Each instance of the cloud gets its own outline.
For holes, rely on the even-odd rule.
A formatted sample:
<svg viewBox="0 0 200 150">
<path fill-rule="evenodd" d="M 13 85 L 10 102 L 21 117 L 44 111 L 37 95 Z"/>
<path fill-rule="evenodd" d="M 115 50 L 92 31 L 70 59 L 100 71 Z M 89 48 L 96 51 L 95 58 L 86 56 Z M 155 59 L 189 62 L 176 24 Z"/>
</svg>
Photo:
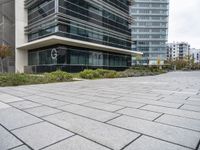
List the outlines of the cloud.
<svg viewBox="0 0 200 150">
<path fill-rule="evenodd" d="M 183 41 L 188 42 L 190 43 L 192 47 L 199 48 L 200 50 L 200 12 L 199 8 L 200 4 L 200 0 L 170 0 L 170 8 L 169 27 L 169 42 L 178 41 Z"/>
</svg>

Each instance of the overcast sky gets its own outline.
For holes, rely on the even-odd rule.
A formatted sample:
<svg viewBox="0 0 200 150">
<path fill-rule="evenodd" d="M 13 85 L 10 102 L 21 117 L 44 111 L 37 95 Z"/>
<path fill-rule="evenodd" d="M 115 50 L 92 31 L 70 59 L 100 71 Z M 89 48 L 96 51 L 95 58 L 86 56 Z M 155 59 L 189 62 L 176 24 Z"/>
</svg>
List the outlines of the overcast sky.
<svg viewBox="0 0 200 150">
<path fill-rule="evenodd" d="M 177 41 L 182 42 L 180 41 L 188 42 L 190 43 L 192 48 L 196 48 L 200 49 L 200 0 L 170 0 L 170 8 L 169 27 L 169 42 Z"/>
</svg>

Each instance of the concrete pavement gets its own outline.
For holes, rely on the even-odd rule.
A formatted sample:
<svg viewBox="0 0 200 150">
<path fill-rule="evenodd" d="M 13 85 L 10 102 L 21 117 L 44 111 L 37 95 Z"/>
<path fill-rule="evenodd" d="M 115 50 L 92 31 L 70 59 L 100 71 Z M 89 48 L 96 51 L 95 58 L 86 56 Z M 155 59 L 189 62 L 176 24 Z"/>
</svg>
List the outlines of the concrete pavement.
<svg viewBox="0 0 200 150">
<path fill-rule="evenodd" d="M 132 78 L 95 80 L 41 85 L 36 85 L 0 88 L 0 150 L 6 150 L 10 149 L 17 150 L 28 150 L 33 149 L 37 150 L 41 149 L 48 150 L 140 150 L 200 150 L 198 147 L 200 139 L 200 72 L 173 72 L 157 76 Z"/>
</svg>

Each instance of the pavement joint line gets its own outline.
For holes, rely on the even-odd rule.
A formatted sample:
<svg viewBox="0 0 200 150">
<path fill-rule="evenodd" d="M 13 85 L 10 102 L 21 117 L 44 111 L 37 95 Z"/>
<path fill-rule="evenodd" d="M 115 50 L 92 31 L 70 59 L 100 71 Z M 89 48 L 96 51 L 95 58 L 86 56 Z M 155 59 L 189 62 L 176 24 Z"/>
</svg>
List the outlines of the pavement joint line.
<svg viewBox="0 0 200 150">
<path fill-rule="evenodd" d="M 23 144 L 16 146 L 8 149 L 8 150 L 12 150 L 19 147 L 24 146 L 24 144 Z"/>
<path fill-rule="evenodd" d="M 180 115 L 174 115 L 174 114 L 164 113 L 168 115 L 171 115 L 171 116 L 177 116 L 182 118 L 185 118 L 188 119 L 189 118 L 189 119 L 197 120 L 200 121 L 200 119 L 196 119 L 196 118 L 184 117 L 184 116 L 180 116 Z M 149 112 L 160 113 L 160 112 L 156 112 L 156 111 L 146 110 L 146 109 L 143 109 L 141 108 L 140 110 L 149 111 Z M 184 110 L 184 111 L 187 111 L 187 110 Z M 182 110 L 182 109 L 179 109 Z M 177 110 L 179 110 L 177 109 Z M 162 113 L 162 112 L 161 112 Z"/>
<path fill-rule="evenodd" d="M 42 105 L 38 106 L 37 106 L 29 108 L 21 109 L 27 111 L 28 111 L 28 110 L 37 108 L 41 107 L 45 107 L 48 106 L 40 103 L 35 102 L 35 103 L 40 104 Z M 33 102 L 34 101 L 26 100 L 27 101 Z"/>
<path fill-rule="evenodd" d="M 115 105 L 118 106 L 124 107 L 117 110 L 113 111 L 113 113 L 118 113 L 118 111 L 128 108 L 127 106 Z M 113 103 L 113 105 L 114 105 L 114 104 Z"/>
<path fill-rule="evenodd" d="M 115 110 L 115 111 L 108 111 L 109 110 L 101 109 L 101 108 L 96 108 L 96 107 L 88 106 L 83 104 L 75 104 L 79 106 L 86 107 L 86 108 L 91 108 L 92 109 L 100 110 L 100 111 L 108 112 L 108 113 L 115 113 L 116 111 L 118 111 L 118 110 Z M 108 103 L 102 103 L 102 104 L 108 104 Z M 119 105 L 115 105 L 113 104 L 114 106 L 119 106 Z M 124 109 L 125 107 L 120 109 Z M 92 103 L 92 102 L 89 102 L 89 103 Z M 109 105 L 111 105 L 110 103 Z M 121 110 L 119 109 L 119 110 Z M 123 107 L 123 106 L 122 106 Z"/>
<path fill-rule="evenodd" d="M 192 96 L 188 96 L 185 100 L 190 100 L 188 99 Z"/>
<path fill-rule="evenodd" d="M 42 150 L 48 147 L 50 147 L 64 141 L 73 137 L 77 135 L 75 134 L 73 135 L 72 135 L 66 138 L 60 140 L 51 144 L 41 148 L 38 150 Z"/>
<path fill-rule="evenodd" d="M 130 142 L 121 149 L 119 150 L 123 150 L 133 143 L 141 137 L 144 135 L 142 134 L 141 133 L 138 137 Z"/>
<path fill-rule="evenodd" d="M 174 107 L 167 107 L 168 106 L 158 105 L 158 104 L 157 105 L 156 104 L 147 104 L 148 103 L 138 102 L 138 101 L 123 100 L 125 102 L 127 101 L 127 102 L 132 102 L 132 103 L 139 103 L 139 104 L 144 104 L 144 105 L 153 105 L 153 106 L 165 107 L 166 108 L 178 109 Z M 182 105 L 178 103 L 172 103 L 172 104 Z M 164 103 L 166 103 L 165 101 Z M 171 103 L 170 101 L 169 103 Z M 162 101 L 163 102 L 163 101 Z M 167 102 L 168 103 L 168 102 Z M 179 107 L 180 107 L 180 106 Z"/>
<path fill-rule="evenodd" d="M 185 103 L 183 104 L 176 109 L 179 109 L 185 105 Z"/>
<path fill-rule="evenodd" d="M 140 109 L 144 107 L 149 105 L 150 104 L 145 104 L 141 106 L 136 109 Z"/>
<path fill-rule="evenodd" d="M 107 104 L 111 104 L 115 103 L 119 101 L 122 101 L 120 100 L 117 100 L 110 102 Z"/>
<path fill-rule="evenodd" d="M 155 137 L 147 134 L 141 133 L 133 130 L 127 129 L 116 125 L 112 125 L 114 126 L 125 130 L 139 134 L 141 134 L 155 139 L 163 141 L 169 143 L 180 146 L 193 150 L 195 150 L 193 148 L 189 147 L 176 143 L 172 142 L 162 139 Z M 107 123 L 110 125 L 111 125 L 113 124 Z"/>
<path fill-rule="evenodd" d="M 42 118 L 54 115 L 59 114 L 65 112 L 63 111 L 59 111 L 61 112 L 53 113 L 48 115 L 40 116 Z"/>
<path fill-rule="evenodd" d="M 117 114 L 119 115 L 106 121 L 103 123 L 106 123 L 110 121 L 114 120 L 124 115 L 122 114 Z"/>
<path fill-rule="evenodd" d="M 107 148 L 111 150 L 115 150 L 107 146 L 97 142 L 93 140 L 83 136 L 84 135 L 79 134 L 67 129 L 60 126 L 56 124 L 44 119 L 45 118 L 41 118 L 39 117 L 24 111 L 25 110 L 22 110 L 18 108 L 15 109 L 21 110 L 21 111 L 33 116 L 42 120 L 45 122 L 49 123 L 59 128 L 63 129 L 72 133 L 80 136 L 95 143 Z M 80 117 L 86 118 L 94 121 L 106 124 L 111 126 L 116 127 L 116 126 L 109 124 L 96 120 L 83 116 L 71 113 L 71 112 L 64 111 L 63 114 L 65 112 L 70 113 L 74 115 L 76 115 Z M 29 145 L 28 147 L 32 150 L 33 150 Z M 26 145 L 28 145 L 26 143 L 22 142 L 23 143 Z M 22 141 L 21 138 L 20 141 Z M 123 129 L 126 130 L 128 129 Z M 129 131 L 132 132 L 134 131 Z M 11 133 L 14 135 L 12 132 Z M 120 128 L 119 126 L 118 128 Z"/>
<path fill-rule="evenodd" d="M 31 147 L 22 140 L 17 136 L 9 130 L 4 126 L 1 124 L 0 125 L 2 127 L 8 132 L 16 138 L 22 143 L 24 144 L 22 145 L 26 145 L 30 150 L 33 150 L 33 148 Z"/>
<path fill-rule="evenodd" d="M 155 123 L 161 124 L 174 127 L 183 129 L 196 132 L 200 133 L 200 131 L 188 128 L 184 127 L 182 127 L 178 126 L 165 123 L 161 122 L 159 122 L 155 121 Z"/>
<path fill-rule="evenodd" d="M 42 121 L 34 123 L 27 125 L 23 126 L 13 129 L 9 130 L 12 132 L 16 130 L 17 130 L 31 126 L 39 124 L 44 122 L 43 119 Z"/>
<path fill-rule="evenodd" d="M 199 142 L 197 145 L 196 149 L 194 150 L 199 150 L 200 146 L 200 139 Z"/>
<path fill-rule="evenodd" d="M 161 97 L 157 99 L 154 101 L 159 101 L 163 99 L 165 97 Z"/>
<path fill-rule="evenodd" d="M 161 114 L 153 120 L 151 121 L 154 122 L 165 114 L 166 113 L 163 113 Z"/>
</svg>

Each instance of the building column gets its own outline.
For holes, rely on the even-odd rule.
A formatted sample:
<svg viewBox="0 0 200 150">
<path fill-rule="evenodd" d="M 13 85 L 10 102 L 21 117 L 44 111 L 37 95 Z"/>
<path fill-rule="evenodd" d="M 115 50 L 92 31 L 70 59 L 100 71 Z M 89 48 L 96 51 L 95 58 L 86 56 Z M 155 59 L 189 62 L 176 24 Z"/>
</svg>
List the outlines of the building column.
<svg viewBox="0 0 200 150">
<path fill-rule="evenodd" d="M 27 36 L 25 34 L 25 27 L 27 26 L 27 22 L 28 18 L 27 17 L 27 11 L 24 6 L 25 0 L 15 0 L 15 72 L 19 72 L 20 73 L 24 72 L 24 66 L 27 66 L 28 64 L 28 50 L 22 50 L 18 49 L 19 46 L 23 44 L 27 43 Z"/>
</svg>

